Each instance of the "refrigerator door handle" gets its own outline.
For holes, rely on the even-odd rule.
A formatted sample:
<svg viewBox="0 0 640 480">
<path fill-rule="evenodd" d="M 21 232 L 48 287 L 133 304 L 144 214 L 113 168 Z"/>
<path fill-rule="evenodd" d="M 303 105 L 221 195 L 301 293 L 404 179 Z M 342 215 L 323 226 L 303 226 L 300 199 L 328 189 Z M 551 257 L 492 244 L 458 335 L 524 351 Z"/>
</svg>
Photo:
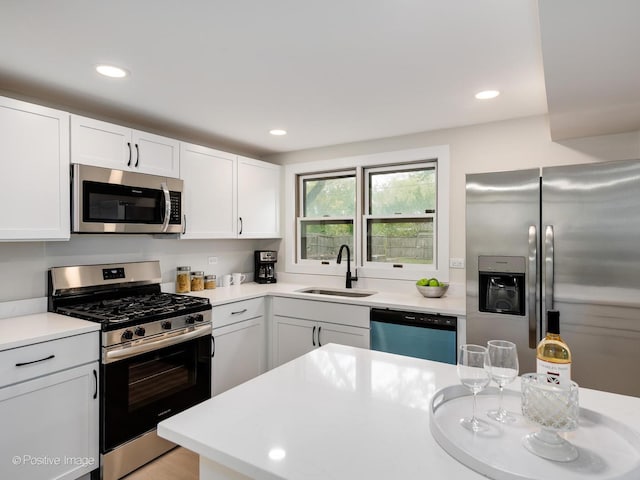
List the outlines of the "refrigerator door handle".
<svg viewBox="0 0 640 480">
<path fill-rule="evenodd" d="M 554 233 L 553 226 L 547 225 L 545 229 L 545 276 L 544 281 L 545 289 L 545 312 L 540 312 L 544 323 L 546 319 L 546 311 L 553 310 L 554 306 Z"/>
<path fill-rule="evenodd" d="M 533 225 L 529 227 L 528 243 L 529 279 L 528 283 L 529 301 L 528 326 L 529 332 L 529 348 L 536 348 L 538 335 L 537 334 L 537 299 L 536 295 L 537 277 L 537 228 Z"/>
</svg>

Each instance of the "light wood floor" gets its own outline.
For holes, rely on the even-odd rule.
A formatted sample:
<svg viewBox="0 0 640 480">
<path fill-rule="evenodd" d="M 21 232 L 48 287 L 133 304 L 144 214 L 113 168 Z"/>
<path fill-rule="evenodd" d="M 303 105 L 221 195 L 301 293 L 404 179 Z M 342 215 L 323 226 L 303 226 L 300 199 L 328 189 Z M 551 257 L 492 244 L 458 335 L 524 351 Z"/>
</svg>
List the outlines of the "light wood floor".
<svg viewBox="0 0 640 480">
<path fill-rule="evenodd" d="M 122 480 L 199 480 L 199 455 L 181 447 L 177 447 L 155 460 L 140 468 L 123 478 Z"/>
</svg>

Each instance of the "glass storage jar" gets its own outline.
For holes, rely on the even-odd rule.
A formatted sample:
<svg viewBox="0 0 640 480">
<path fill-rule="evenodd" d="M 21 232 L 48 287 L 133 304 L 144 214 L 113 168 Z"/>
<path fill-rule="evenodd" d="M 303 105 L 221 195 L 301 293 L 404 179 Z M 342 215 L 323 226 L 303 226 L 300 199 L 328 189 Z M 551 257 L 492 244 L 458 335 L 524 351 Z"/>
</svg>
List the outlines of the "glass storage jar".
<svg viewBox="0 0 640 480">
<path fill-rule="evenodd" d="M 215 289 L 216 287 L 216 275 L 206 275 L 204 279 L 204 285 L 205 289 Z"/>
<path fill-rule="evenodd" d="M 191 273 L 191 291 L 202 291 L 204 288 L 204 272 L 202 271 L 195 271 Z"/>
<path fill-rule="evenodd" d="M 178 266 L 177 269 L 176 276 L 175 289 L 176 293 L 186 293 L 190 292 L 190 266 Z"/>
</svg>

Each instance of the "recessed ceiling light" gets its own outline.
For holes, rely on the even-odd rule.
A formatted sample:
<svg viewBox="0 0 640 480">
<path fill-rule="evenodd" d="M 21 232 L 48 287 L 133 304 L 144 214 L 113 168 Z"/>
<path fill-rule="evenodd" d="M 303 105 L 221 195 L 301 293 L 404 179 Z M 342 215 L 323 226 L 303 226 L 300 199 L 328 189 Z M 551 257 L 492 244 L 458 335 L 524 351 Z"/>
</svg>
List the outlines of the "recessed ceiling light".
<svg viewBox="0 0 640 480">
<path fill-rule="evenodd" d="M 269 131 L 270 134 L 276 136 L 282 136 L 287 134 L 287 131 L 283 129 L 273 129 Z"/>
<path fill-rule="evenodd" d="M 96 71 L 102 75 L 107 76 L 113 78 L 122 78 L 128 75 L 128 73 L 125 69 L 111 65 L 102 64 L 95 67 Z"/>
<path fill-rule="evenodd" d="M 491 99 L 497 97 L 500 93 L 499 91 L 495 90 L 486 90 L 484 91 L 478 92 L 475 96 L 476 99 Z"/>
</svg>

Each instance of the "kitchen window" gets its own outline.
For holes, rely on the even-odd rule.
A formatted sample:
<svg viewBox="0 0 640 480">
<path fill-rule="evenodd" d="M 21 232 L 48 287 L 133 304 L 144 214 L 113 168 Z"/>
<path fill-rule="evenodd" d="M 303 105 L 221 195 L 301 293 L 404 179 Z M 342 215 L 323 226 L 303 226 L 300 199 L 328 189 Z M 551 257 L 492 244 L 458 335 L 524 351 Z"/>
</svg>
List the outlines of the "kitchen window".
<svg viewBox="0 0 640 480">
<path fill-rule="evenodd" d="M 402 265 L 409 264 L 434 264 L 436 245 L 435 227 L 437 196 L 437 162 L 433 161 L 418 164 L 389 166 L 365 169 L 365 214 L 363 222 L 365 252 L 364 253 L 365 264 L 369 262 L 380 264 Z"/>
<path fill-rule="evenodd" d="M 299 178 L 299 210 L 301 214 L 298 218 L 298 261 L 308 260 L 323 261 L 334 260 L 337 256 L 340 246 L 345 243 L 353 250 L 355 241 L 356 191 L 356 176 L 355 171 L 347 171 L 328 174 L 302 175 Z"/>
<path fill-rule="evenodd" d="M 357 268 L 359 278 L 415 279 L 425 277 L 436 277 L 443 281 L 448 281 L 449 219 L 449 148 L 442 146 L 307 163 L 292 164 L 285 167 L 286 215 L 294 221 L 286 223 L 286 272 L 296 273 L 344 275 L 345 266 L 336 264 L 337 252 L 343 243 L 351 249 L 352 269 Z"/>
</svg>

